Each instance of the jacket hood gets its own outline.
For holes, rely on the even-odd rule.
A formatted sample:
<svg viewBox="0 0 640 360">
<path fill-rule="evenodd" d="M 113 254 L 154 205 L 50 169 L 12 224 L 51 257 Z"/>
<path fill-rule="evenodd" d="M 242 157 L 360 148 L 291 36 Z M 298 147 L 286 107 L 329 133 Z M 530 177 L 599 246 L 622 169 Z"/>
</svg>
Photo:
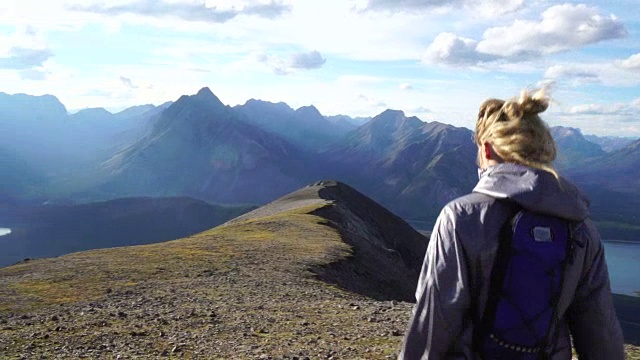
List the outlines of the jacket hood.
<svg viewBox="0 0 640 360">
<path fill-rule="evenodd" d="M 575 221 L 581 221 L 589 216 L 589 202 L 585 195 L 575 186 L 561 177 L 559 181 L 551 173 L 517 164 L 503 163 L 488 168 L 481 176 L 479 181 L 473 191 L 497 198 L 504 199 L 508 198 L 514 201 L 524 208 L 536 212 L 548 214 Z"/>
</svg>

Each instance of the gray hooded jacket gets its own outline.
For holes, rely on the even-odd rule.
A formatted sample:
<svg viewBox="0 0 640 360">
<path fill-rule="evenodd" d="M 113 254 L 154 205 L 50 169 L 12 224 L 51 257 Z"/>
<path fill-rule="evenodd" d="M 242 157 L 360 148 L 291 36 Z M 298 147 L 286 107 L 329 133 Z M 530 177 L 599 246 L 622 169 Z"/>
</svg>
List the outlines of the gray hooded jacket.
<svg viewBox="0 0 640 360">
<path fill-rule="evenodd" d="M 513 213 L 513 207 L 501 199 L 508 199 L 529 210 L 561 217 L 575 222 L 573 239 L 577 244 L 572 264 L 567 267 L 564 276 L 564 284 L 558 307 L 559 341 L 554 346 L 552 359 L 571 359 L 571 338 L 579 357 L 589 359 L 624 359 L 623 339 L 622 332 L 613 307 L 608 272 L 600 237 L 589 217 L 588 202 L 576 187 L 565 181 L 558 182 L 551 173 L 514 164 L 505 163 L 488 168 L 471 194 L 459 198 L 446 205 L 439 215 L 430 239 L 416 293 L 417 300 L 399 359 L 479 359 L 473 348 L 474 329 L 483 313 L 488 297 L 490 275 L 497 252 L 500 229 Z"/>
</svg>

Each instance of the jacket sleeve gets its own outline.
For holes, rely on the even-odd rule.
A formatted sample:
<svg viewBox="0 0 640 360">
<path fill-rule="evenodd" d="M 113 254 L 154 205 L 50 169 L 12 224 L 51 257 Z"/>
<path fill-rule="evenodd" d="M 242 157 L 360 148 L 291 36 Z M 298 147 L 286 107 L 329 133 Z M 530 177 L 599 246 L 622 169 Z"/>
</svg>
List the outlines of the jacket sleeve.
<svg viewBox="0 0 640 360">
<path fill-rule="evenodd" d="M 575 348 L 580 359 L 625 359 L 623 335 L 613 305 L 608 270 L 604 255 L 604 247 L 597 231 L 591 222 L 586 221 L 586 251 L 583 271 L 577 287 L 574 299 L 567 311 L 567 321 L 572 335 Z"/>
<path fill-rule="evenodd" d="M 467 262 L 460 242 L 457 237 L 452 209 L 445 207 L 437 220 L 428 246 L 416 292 L 416 302 L 399 358 L 404 360 L 417 359 L 440 359 L 445 358 L 452 345 L 462 330 L 464 318 L 470 303 L 470 295 Z"/>
</svg>

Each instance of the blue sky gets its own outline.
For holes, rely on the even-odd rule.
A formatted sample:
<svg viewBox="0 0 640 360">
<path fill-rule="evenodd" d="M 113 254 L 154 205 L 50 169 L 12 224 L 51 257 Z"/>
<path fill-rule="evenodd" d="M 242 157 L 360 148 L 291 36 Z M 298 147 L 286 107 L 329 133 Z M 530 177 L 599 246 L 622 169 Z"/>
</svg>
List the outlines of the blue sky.
<svg viewBox="0 0 640 360">
<path fill-rule="evenodd" d="M 325 115 L 373 116 L 388 108 L 403 110 L 426 121 L 438 121 L 472 128 L 479 103 L 490 97 L 507 98 L 518 95 L 522 89 L 548 85 L 554 102 L 543 117 L 549 124 L 577 127 L 587 134 L 640 137 L 640 5 L 637 0 L 601 1 L 493 0 L 159 0 L 48 0 L 1 1 L 0 7 L 0 92 L 56 95 L 70 111 L 91 107 L 104 107 L 114 112 L 133 105 L 162 103 L 207 86 L 227 105 L 241 104 L 251 98 L 287 103 L 294 108 L 313 104 Z"/>
</svg>

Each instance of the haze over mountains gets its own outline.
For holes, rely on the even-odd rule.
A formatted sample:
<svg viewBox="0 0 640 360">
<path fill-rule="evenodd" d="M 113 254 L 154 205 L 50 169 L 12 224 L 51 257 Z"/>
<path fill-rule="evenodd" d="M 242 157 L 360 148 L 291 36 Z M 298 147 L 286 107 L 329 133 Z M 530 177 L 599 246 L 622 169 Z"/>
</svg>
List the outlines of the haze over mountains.
<svg viewBox="0 0 640 360">
<path fill-rule="evenodd" d="M 234 107 L 226 106 L 206 87 L 197 93 L 160 106 L 144 105 L 113 114 L 101 109 L 89 109 L 70 115 L 56 97 L 0 94 L 0 165 L 9 174 L 0 179 L 0 200 L 6 204 L 33 203 L 83 203 L 129 197 L 186 196 L 217 204 L 260 205 L 319 179 L 336 179 L 351 185 L 418 227 L 429 229 L 442 206 L 452 199 L 470 191 L 477 181 L 475 161 L 476 149 L 471 140 L 471 130 L 407 116 L 400 110 L 387 110 L 370 119 L 353 119 L 347 116 L 324 117 L 313 105 L 294 109 L 283 103 L 272 103 L 253 99 Z M 585 189 L 593 199 L 594 219 L 605 224 L 604 235 L 633 240 L 640 239 L 640 223 L 634 205 L 640 203 L 640 158 L 637 139 L 584 137 L 578 129 L 556 127 L 551 130 L 559 145 L 558 169 Z M 607 144 L 606 150 L 597 143 Z"/>
</svg>

